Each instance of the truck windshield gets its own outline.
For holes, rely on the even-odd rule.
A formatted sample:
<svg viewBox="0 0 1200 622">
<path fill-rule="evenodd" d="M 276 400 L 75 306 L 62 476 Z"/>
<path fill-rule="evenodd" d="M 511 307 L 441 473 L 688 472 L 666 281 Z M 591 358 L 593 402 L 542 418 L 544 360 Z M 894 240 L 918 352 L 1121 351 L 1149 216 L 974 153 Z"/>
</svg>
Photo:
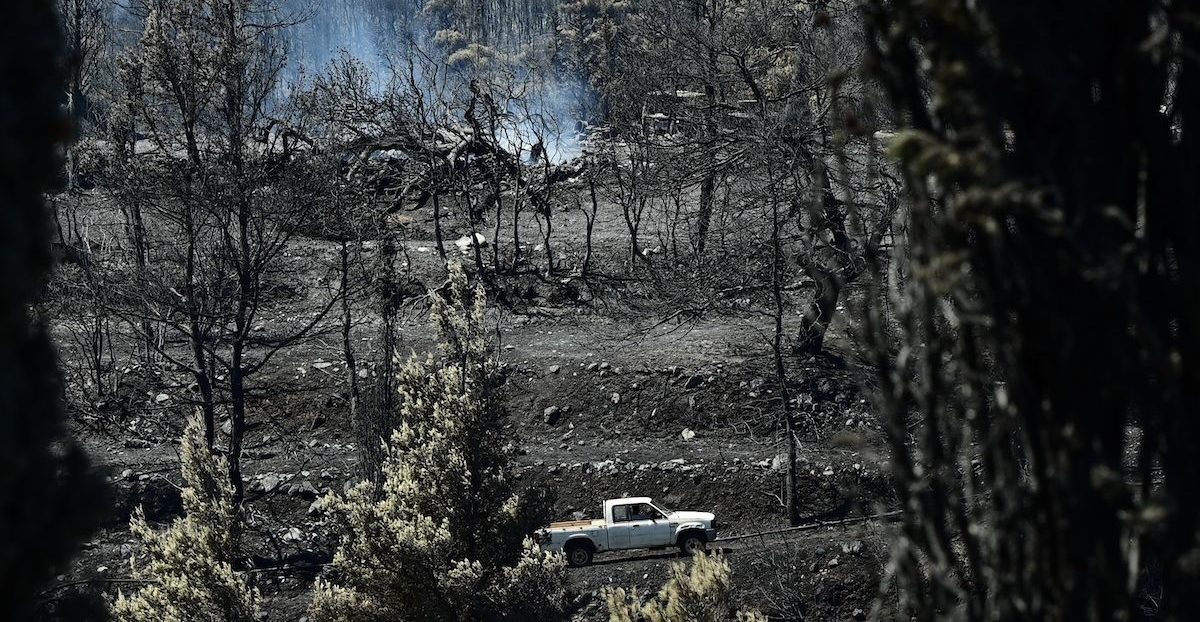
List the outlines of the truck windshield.
<svg viewBox="0 0 1200 622">
<path fill-rule="evenodd" d="M 672 511 L 664 505 L 657 501 L 655 501 L 650 504 L 661 512 L 664 516 L 664 517 L 672 513 Z"/>
</svg>

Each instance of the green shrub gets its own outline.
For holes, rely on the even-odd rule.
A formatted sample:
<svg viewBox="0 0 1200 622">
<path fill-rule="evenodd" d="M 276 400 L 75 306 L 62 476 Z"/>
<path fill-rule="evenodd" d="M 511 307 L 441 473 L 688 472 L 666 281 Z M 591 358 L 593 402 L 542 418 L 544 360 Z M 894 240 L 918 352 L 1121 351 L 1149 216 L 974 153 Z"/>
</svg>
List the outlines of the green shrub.
<svg viewBox="0 0 1200 622">
<path fill-rule="evenodd" d="M 603 593 L 609 609 L 611 622 L 721 622 L 732 619 L 742 622 L 766 622 L 766 617 L 754 611 L 739 611 L 734 613 L 732 573 L 728 563 L 720 557 L 697 554 L 691 565 L 677 563 L 672 565 L 671 577 L 655 597 L 643 604 L 636 590 L 628 592 L 622 588 L 606 588 Z"/>
<path fill-rule="evenodd" d="M 256 619 L 259 598 L 256 590 L 234 570 L 230 561 L 238 539 L 239 519 L 233 503 L 234 493 L 225 459 L 209 450 L 204 440 L 203 424 L 197 416 L 189 421 L 182 439 L 182 471 L 185 487 L 182 496 L 185 514 L 164 531 L 156 531 L 148 525 L 140 508 L 131 521 L 131 531 L 144 545 L 150 561 L 143 567 L 134 566 L 134 577 L 147 582 L 130 596 L 119 594 L 113 607 L 114 619 L 124 622 L 251 622 Z"/>
<path fill-rule="evenodd" d="M 543 518 L 535 509 L 535 499 L 517 494 L 509 472 L 511 448 L 499 440 L 501 410 L 494 398 L 500 379 L 486 339 L 484 292 L 468 286 L 462 267 L 454 266 L 445 293 L 433 293 L 432 319 L 442 339 L 439 357 L 411 358 L 397 373 L 401 425 L 386 446 L 382 491 L 364 482 L 344 496 L 328 496 L 323 502 L 338 542 L 331 581 L 319 580 L 310 612 L 315 621 L 399 620 L 554 620 L 563 618 L 566 606 L 565 563 L 561 556 L 546 554 L 525 537 Z"/>
</svg>

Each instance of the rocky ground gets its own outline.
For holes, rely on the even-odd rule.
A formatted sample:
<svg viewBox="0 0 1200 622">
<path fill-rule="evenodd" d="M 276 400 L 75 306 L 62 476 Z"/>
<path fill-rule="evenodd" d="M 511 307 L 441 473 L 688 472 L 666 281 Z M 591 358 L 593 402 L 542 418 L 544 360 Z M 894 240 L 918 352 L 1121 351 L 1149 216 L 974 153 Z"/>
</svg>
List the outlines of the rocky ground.
<svg viewBox="0 0 1200 622">
<path fill-rule="evenodd" d="M 717 314 L 682 322 L 668 321 L 670 309 L 635 313 L 627 306 L 616 312 L 596 304 L 560 304 L 544 299 L 520 308 L 496 306 L 498 352 L 506 366 L 506 441 L 517 444 L 516 472 L 520 482 L 549 489 L 556 497 L 555 513 L 564 518 L 596 515 L 604 498 L 647 494 L 672 507 L 716 512 L 728 537 L 775 530 L 786 525 L 781 503 L 785 458 L 777 392 L 762 315 Z M 248 532 L 259 585 L 267 599 L 267 620 L 302 619 L 313 579 L 332 553 L 313 503 L 321 494 L 345 489 L 357 474 L 357 450 L 347 420 L 339 340 L 330 336 L 287 351 L 259 383 L 274 390 L 253 404 L 244 465 L 248 491 Z M 151 522 L 166 522 L 179 513 L 177 435 L 190 396 L 187 375 L 163 369 L 129 369 L 124 409 L 137 414 L 103 420 L 83 416 L 76 428 L 95 460 L 110 474 L 116 510 L 47 597 L 69 608 L 72 596 L 98 587 L 112 594 L 130 574 L 129 559 L 137 551 L 126 525 L 133 508 L 142 506 Z M 880 427 L 861 391 L 864 375 L 842 358 L 836 345 L 829 355 L 788 361 L 790 389 L 800 399 L 799 494 L 805 522 L 829 521 L 895 509 L 884 473 Z M 861 620 L 870 612 L 887 555 L 880 522 L 734 540 L 717 546 L 731 561 L 741 600 L 780 619 Z M 599 590 L 608 585 L 657 590 L 678 558 L 673 552 L 602 555 L 592 567 L 570 571 L 579 620 L 601 620 L 606 616 Z M 419 312 L 401 327 L 406 349 L 422 352 L 432 338 Z M 312 267 L 333 248 L 310 240 L 294 252 L 295 261 Z M 427 240 L 409 243 L 412 265 L 427 271 L 435 262 Z M 358 329 L 363 361 L 371 361 L 373 327 L 368 323 Z M 267 327 L 296 320 L 298 313 L 283 306 L 263 321 Z M 376 370 L 368 363 L 362 373 L 368 382 Z"/>
</svg>

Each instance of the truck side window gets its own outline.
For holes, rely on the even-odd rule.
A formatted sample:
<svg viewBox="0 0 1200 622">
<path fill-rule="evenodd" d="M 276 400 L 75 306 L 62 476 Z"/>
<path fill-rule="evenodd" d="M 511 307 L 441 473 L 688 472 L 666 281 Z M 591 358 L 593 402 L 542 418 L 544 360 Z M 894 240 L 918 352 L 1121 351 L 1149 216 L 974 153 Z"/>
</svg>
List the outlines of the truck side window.
<svg viewBox="0 0 1200 622">
<path fill-rule="evenodd" d="M 656 511 L 653 507 L 647 504 L 639 504 L 634 507 L 631 519 L 636 521 L 655 520 L 661 517 L 660 513 Z"/>
<path fill-rule="evenodd" d="M 613 507 L 613 522 L 627 522 L 630 520 L 629 515 L 630 505 L 621 505 Z"/>
</svg>

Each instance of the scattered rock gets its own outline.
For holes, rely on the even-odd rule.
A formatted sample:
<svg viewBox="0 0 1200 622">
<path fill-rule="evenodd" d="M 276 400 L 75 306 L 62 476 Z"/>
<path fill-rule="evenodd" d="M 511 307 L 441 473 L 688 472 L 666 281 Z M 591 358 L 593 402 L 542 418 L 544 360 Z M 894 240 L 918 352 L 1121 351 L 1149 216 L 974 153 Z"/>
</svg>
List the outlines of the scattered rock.
<svg viewBox="0 0 1200 622">
<path fill-rule="evenodd" d="M 619 393 L 613 392 L 611 396 L 611 400 L 614 405 L 621 404 L 621 397 Z"/>
<path fill-rule="evenodd" d="M 681 433 L 681 438 L 685 441 L 690 441 L 694 439 L 696 435 L 694 431 L 688 428 L 684 428 Z"/>
<path fill-rule="evenodd" d="M 599 462 L 593 462 L 589 465 L 591 471 L 599 474 L 606 475 L 616 474 L 618 470 L 616 463 L 611 459 Z"/>
<path fill-rule="evenodd" d="M 313 363 L 313 367 L 319 370 L 323 370 L 331 368 L 334 364 L 330 362 L 322 361 L 317 362 Z"/>
<path fill-rule="evenodd" d="M 461 251 L 465 252 L 473 247 L 485 248 L 488 246 L 488 242 L 485 236 L 479 233 L 476 233 L 472 236 L 464 236 L 456 241 L 455 244 Z"/>
<path fill-rule="evenodd" d="M 689 377 L 685 385 L 685 389 L 694 389 L 700 387 L 705 381 L 705 376 L 698 374 Z"/>
<path fill-rule="evenodd" d="M 289 495 L 313 498 L 319 496 L 319 491 L 308 479 L 301 482 L 292 484 L 288 486 L 287 491 Z"/>
<path fill-rule="evenodd" d="M 160 393 L 154 398 L 155 404 L 162 404 L 170 400 L 170 395 L 164 393 Z"/>
<path fill-rule="evenodd" d="M 551 406 L 544 409 L 543 416 L 545 423 L 549 425 L 554 425 L 559 421 L 561 410 L 559 406 Z"/>
<path fill-rule="evenodd" d="M 128 469 L 123 470 L 120 476 L 122 480 L 130 480 L 134 479 L 134 470 L 126 468 Z"/>
<path fill-rule="evenodd" d="M 280 475 L 276 473 L 269 473 L 262 476 L 262 478 L 255 483 L 254 488 L 265 493 L 271 493 L 280 487 L 284 481 L 284 478 Z"/>
<path fill-rule="evenodd" d="M 551 365 L 548 370 L 550 374 L 557 374 L 561 371 L 559 370 L 561 369 L 559 365 Z"/>
<path fill-rule="evenodd" d="M 672 471 L 682 466 L 686 461 L 682 458 L 678 458 L 673 460 L 663 461 L 657 465 L 657 469 L 664 471 Z"/>
<path fill-rule="evenodd" d="M 285 532 L 282 538 L 284 542 L 300 542 L 303 538 L 303 534 L 299 528 L 292 527 Z"/>
</svg>

